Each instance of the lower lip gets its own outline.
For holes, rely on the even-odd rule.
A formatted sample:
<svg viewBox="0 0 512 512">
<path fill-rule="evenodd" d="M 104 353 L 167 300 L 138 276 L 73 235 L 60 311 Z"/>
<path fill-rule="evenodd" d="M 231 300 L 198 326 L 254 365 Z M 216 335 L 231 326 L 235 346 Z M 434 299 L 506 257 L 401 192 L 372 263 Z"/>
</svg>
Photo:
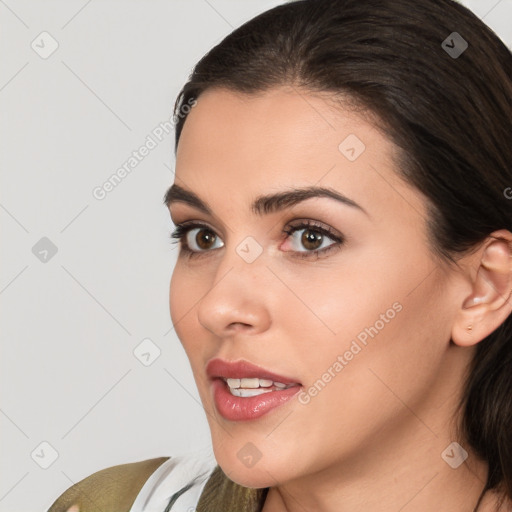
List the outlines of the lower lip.
<svg viewBox="0 0 512 512">
<path fill-rule="evenodd" d="M 212 383 L 214 399 L 217 409 L 222 417 L 231 421 L 244 421 L 256 419 L 276 408 L 284 404 L 294 397 L 301 389 L 300 385 L 277 391 L 267 392 L 257 396 L 249 397 L 238 397 L 231 394 L 226 383 L 221 379 L 216 378 Z"/>
</svg>

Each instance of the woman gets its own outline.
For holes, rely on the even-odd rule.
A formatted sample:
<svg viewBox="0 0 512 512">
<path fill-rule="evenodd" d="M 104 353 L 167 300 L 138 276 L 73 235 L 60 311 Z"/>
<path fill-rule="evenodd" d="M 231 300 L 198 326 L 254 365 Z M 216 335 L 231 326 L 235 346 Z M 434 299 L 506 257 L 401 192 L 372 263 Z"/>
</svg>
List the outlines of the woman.
<svg viewBox="0 0 512 512">
<path fill-rule="evenodd" d="M 200 60 L 176 101 L 176 180 L 165 196 L 181 247 L 170 285 L 170 310 L 174 326 L 189 358 L 210 427 L 216 462 L 163 458 L 106 469 L 68 490 L 49 510 L 167 511 L 171 510 L 292 512 L 399 511 L 493 512 L 512 510 L 512 240 L 511 53 L 493 32 L 470 11 L 451 0 L 306 0 L 289 2 L 261 14 L 232 33 Z"/>
</svg>

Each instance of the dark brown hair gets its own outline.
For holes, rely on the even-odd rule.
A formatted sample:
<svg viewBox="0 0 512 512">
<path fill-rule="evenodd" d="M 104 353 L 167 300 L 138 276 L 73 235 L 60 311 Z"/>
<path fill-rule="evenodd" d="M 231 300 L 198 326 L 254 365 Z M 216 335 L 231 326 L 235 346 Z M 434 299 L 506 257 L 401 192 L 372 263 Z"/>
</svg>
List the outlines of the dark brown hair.
<svg viewBox="0 0 512 512">
<path fill-rule="evenodd" d="M 280 5 L 252 19 L 227 36 L 198 62 L 176 100 L 175 114 L 181 113 L 181 107 L 197 99 L 205 90 L 220 87 L 247 94 L 256 94 L 281 85 L 289 85 L 314 93 L 327 93 L 347 106 L 347 98 L 362 111 L 374 115 L 388 138 L 400 149 L 396 172 L 425 195 L 429 206 L 428 231 L 433 252 L 444 262 L 455 265 L 458 257 L 477 247 L 491 232 L 504 228 L 512 231 L 512 201 L 505 192 L 512 186 L 512 108 L 512 54 L 496 34 L 468 9 L 451 0 L 299 0 Z M 460 435 L 490 467 L 485 490 L 496 489 L 512 499 L 512 315 L 503 324 L 478 345 L 464 388 Z M 175 150 L 187 116 L 179 114 L 177 118 Z M 469 46 L 459 55 L 451 54 L 449 48 L 462 48 L 456 31 Z"/>
</svg>

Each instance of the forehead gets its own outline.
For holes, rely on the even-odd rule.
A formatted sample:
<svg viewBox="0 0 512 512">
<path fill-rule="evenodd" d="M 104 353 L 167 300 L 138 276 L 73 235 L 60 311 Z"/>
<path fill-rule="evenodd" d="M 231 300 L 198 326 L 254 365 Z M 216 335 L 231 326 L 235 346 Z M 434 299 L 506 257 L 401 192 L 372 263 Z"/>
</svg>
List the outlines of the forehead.
<svg viewBox="0 0 512 512">
<path fill-rule="evenodd" d="M 410 189 L 397 194 L 397 188 L 411 189 L 394 172 L 394 159 L 397 149 L 371 121 L 369 116 L 345 109 L 324 97 L 289 87 L 280 87 L 261 93 L 249 95 L 222 89 L 211 89 L 202 94 L 188 116 L 182 131 L 176 155 L 176 180 L 209 201 L 215 194 L 229 195 L 230 202 L 236 202 L 238 197 L 247 199 L 259 193 L 268 193 L 292 186 L 323 185 L 333 187 L 363 205 L 369 202 L 385 205 L 392 201 L 404 202 L 402 194 L 416 192 Z"/>
<path fill-rule="evenodd" d="M 215 156 L 226 158 L 231 155 L 250 160 L 255 158 L 269 160 L 279 158 L 282 154 L 289 161 L 295 154 L 297 160 L 309 156 L 318 157 L 318 153 L 328 151 L 329 155 L 339 156 L 339 145 L 350 133 L 356 136 L 367 145 L 378 146 L 388 152 L 392 150 L 392 146 L 381 133 L 367 120 L 369 116 L 351 111 L 342 104 L 334 104 L 334 96 L 314 94 L 289 86 L 285 86 L 254 94 L 245 94 L 219 88 L 208 90 L 199 97 L 197 103 L 188 116 L 183 128 L 177 153 L 179 159 L 184 151 L 187 158 L 202 156 L 195 151 L 191 156 L 184 149 L 200 144 L 210 157 Z"/>
</svg>

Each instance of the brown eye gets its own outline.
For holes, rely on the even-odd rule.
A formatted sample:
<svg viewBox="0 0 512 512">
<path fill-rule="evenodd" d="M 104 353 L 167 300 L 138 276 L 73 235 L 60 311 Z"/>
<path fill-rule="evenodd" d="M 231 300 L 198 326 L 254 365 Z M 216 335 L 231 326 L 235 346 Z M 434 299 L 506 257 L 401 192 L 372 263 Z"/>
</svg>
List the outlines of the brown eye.
<svg viewBox="0 0 512 512">
<path fill-rule="evenodd" d="M 189 248 L 194 251 L 206 251 L 210 249 L 215 248 L 214 245 L 218 237 L 210 230 L 206 228 L 201 227 L 197 227 L 189 230 L 186 237 L 186 242 Z"/>
<path fill-rule="evenodd" d="M 333 233 L 328 232 L 326 228 L 318 227 L 314 225 L 302 224 L 297 226 L 293 226 L 288 229 L 283 230 L 289 237 L 288 249 L 298 253 L 319 253 L 341 243 L 342 239 Z"/>
<path fill-rule="evenodd" d="M 314 250 L 318 249 L 321 245 L 323 237 L 323 235 L 317 231 L 310 229 L 304 229 L 301 239 L 301 242 L 304 247 L 309 250 Z"/>
</svg>

